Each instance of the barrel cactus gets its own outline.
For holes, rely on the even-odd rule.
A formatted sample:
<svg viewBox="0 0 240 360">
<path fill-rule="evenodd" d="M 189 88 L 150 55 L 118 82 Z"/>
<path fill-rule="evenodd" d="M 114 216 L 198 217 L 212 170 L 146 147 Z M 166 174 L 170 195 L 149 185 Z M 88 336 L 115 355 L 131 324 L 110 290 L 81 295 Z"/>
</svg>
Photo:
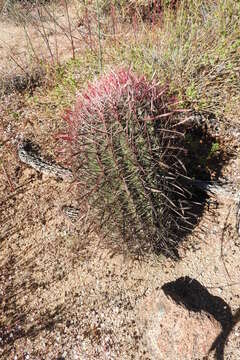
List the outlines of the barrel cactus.
<svg viewBox="0 0 240 360">
<path fill-rule="evenodd" d="M 190 226 L 188 209 L 189 193 L 186 178 L 186 172 L 183 162 L 187 152 L 184 148 L 184 136 L 186 129 L 178 120 L 175 100 L 169 96 L 166 87 L 162 87 L 153 81 L 148 81 L 145 77 L 136 75 L 131 70 L 121 69 L 109 73 L 88 85 L 87 89 L 78 96 L 73 110 L 68 112 L 66 119 L 68 125 L 66 133 L 61 137 L 68 141 L 71 154 L 70 158 L 75 180 L 78 185 L 79 204 L 87 204 L 91 216 L 107 243 L 113 251 L 119 251 L 136 256 L 140 256 L 145 254 L 165 252 L 171 254 L 184 230 Z"/>
</svg>

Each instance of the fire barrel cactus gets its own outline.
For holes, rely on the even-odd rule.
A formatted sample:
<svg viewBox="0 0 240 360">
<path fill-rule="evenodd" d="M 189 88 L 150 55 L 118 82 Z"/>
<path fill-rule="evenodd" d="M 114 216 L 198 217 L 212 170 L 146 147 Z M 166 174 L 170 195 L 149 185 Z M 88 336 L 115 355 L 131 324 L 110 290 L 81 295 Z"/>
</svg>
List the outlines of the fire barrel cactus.
<svg viewBox="0 0 240 360">
<path fill-rule="evenodd" d="M 186 129 L 179 121 L 174 100 L 168 96 L 167 89 L 134 74 L 131 70 L 120 69 L 116 71 L 112 71 L 94 82 L 89 84 L 86 90 L 78 96 L 73 110 L 67 113 L 66 120 L 68 125 L 66 133 L 62 137 L 68 141 L 71 154 L 70 158 L 75 180 L 78 185 L 79 204 L 86 204 L 95 223 L 103 236 L 103 241 L 107 241 L 113 251 L 138 256 L 151 253 L 167 253 L 172 254 L 179 239 L 190 225 L 189 218 L 189 209 L 190 197 L 187 184 L 186 172 L 183 162 L 187 152 L 184 148 L 184 136 Z"/>
</svg>

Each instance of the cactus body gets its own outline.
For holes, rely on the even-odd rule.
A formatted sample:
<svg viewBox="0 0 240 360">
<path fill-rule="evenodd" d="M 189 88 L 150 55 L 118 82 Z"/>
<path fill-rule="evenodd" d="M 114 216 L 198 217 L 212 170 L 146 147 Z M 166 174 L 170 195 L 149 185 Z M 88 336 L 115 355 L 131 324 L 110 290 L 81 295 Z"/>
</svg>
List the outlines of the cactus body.
<svg viewBox="0 0 240 360">
<path fill-rule="evenodd" d="M 183 163 L 185 153 L 184 146 L 184 126 L 178 123 L 173 99 L 169 99 L 166 88 L 162 88 L 155 83 L 147 81 L 144 77 L 139 77 L 129 70 L 122 69 L 106 75 L 88 85 L 86 91 L 79 95 L 74 108 L 67 116 L 68 128 L 66 136 L 69 143 L 71 152 L 71 160 L 74 176 L 79 185 L 79 202 L 88 204 L 90 212 L 113 250 L 126 252 L 135 255 L 140 255 L 153 252 L 171 252 L 175 246 L 179 237 L 188 226 L 187 200 L 189 195 L 185 186 L 186 172 Z"/>
</svg>

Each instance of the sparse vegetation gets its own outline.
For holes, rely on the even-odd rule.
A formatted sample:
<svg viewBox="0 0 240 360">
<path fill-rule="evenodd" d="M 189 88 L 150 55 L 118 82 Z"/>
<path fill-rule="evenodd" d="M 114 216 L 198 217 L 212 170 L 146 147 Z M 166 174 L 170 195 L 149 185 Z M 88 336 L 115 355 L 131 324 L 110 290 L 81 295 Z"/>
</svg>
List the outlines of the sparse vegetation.
<svg viewBox="0 0 240 360">
<path fill-rule="evenodd" d="M 96 56 L 102 64 L 102 72 L 108 66 L 132 64 L 133 69 L 149 77 L 154 76 L 164 83 L 168 83 L 172 92 L 177 93 L 179 98 L 198 111 L 207 111 L 219 116 L 232 117 L 238 112 L 239 100 L 239 43 L 240 39 L 239 30 L 239 3 L 232 0 L 210 1 L 182 1 L 174 2 L 162 1 L 124 2 L 110 3 L 106 1 L 98 1 L 98 9 L 94 1 L 67 4 L 68 17 L 65 4 L 57 11 L 55 7 L 55 2 L 40 6 L 38 11 L 35 4 L 29 13 L 29 21 L 21 21 L 20 11 L 14 13 L 24 30 L 29 60 L 40 62 L 50 59 L 52 63 L 62 64 L 66 57 L 63 53 L 68 48 L 69 56 L 77 57 L 82 59 L 87 58 L 86 68 L 90 77 L 96 74 L 95 62 Z M 124 22 L 119 13 L 120 9 L 125 14 L 130 7 L 143 6 L 146 12 L 158 11 L 155 21 L 150 23 L 144 22 L 141 16 L 136 17 L 132 26 Z M 33 29 L 38 35 L 38 44 L 31 38 Z M 86 72 L 82 70 L 85 65 L 84 59 L 81 63 L 81 73 Z M 60 41 L 60 35 L 66 40 Z M 39 49 L 39 38 L 42 45 Z M 80 65 L 76 61 L 76 69 Z M 98 10 L 101 16 L 98 19 Z M 140 13 L 134 10 L 134 14 Z M 114 7 L 114 12 L 110 10 Z"/>
<path fill-rule="evenodd" d="M 183 226 L 192 228 L 193 221 L 187 224 L 193 210 L 192 188 L 187 185 L 186 179 L 217 180 L 229 173 L 234 180 L 239 169 L 226 168 L 224 161 L 239 152 L 239 141 L 233 136 L 239 132 L 240 92 L 240 2 L 235 0 L 130 0 L 115 0 L 11 1 L 5 0 L 0 3 L 0 102 L 1 208 L 0 255 L 0 338 L 1 354 L 6 360 L 21 352 L 21 340 L 28 336 L 40 346 L 33 355 L 37 358 L 56 358 L 61 355 L 54 353 L 55 340 L 50 337 L 59 318 L 63 328 L 65 317 L 75 318 L 77 311 L 83 311 L 78 318 L 82 325 L 81 344 L 91 335 L 93 349 L 95 334 L 101 344 L 100 326 L 92 329 L 88 323 L 84 323 L 92 288 L 98 289 L 92 281 L 86 280 L 89 291 L 85 294 L 85 280 L 90 272 L 94 278 L 99 271 L 98 259 L 89 270 L 84 259 L 89 259 L 88 240 L 80 236 L 81 232 L 68 223 L 56 209 L 62 205 L 61 198 L 69 205 L 91 206 L 94 211 L 84 216 L 84 229 L 88 229 L 88 220 L 94 223 L 93 229 L 105 236 L 104 242 L 114 251 L 140 255 L 151 252 L 173 253 L 181 232 L 184 236 Z M 190 256 L 178 269 L 180 277 L 185 270 L 193 278 L 201 275 L 205 285 L 213 286 L 218 285 L 229 304 L 235 306 L 239 300 L 228 282 L 229 270 L 219 272 L 224 258 L 232 265 L 232 281 L 239 284 L 238 252 L 239 244 L 231 215 L 232 207 L 226 203 L 226 218 L 213 215 L 199 217 L 207 231 L 196 245 L 190 235 L 179 251 Z M 42 179 L 21 164 L 16 154 L 16 144 L 22 136 L 37 142 L 48 155 L 61 161 L 66 160 L 65 149 L 74 152 L 68 159 L 75 172 L 76 181 L 71 187 L 59 182 Z M 157 268 L 155 282 L 144 278 L 149 269 L 145 263 L 132 293 L 129 272 L 117 289 L 120 277 L 116 277 L 111 296 L 122 296 L 123 288 L 134 299 L 133 308 L 147 288 L 158 287 L 166 278 L 163 272 L 165 262 Z M 112 346 L 115 358 L 135 356 L 135 334 L 130 335 L 129 354 L 108 343 L 96 356 L 100 359 L 107 355 L 103 352 Z M 79 292 L 75 275 L 76 266 L 81 277 L 82 297 L 87 296 L 86 305 L 74 305 Z M 91 254 L 100 258 L 98 232 L 90 232 Z M 106 285 L 100 296 L 96 291 L 91 308 L 96 306 L 98 295 L 104 305 L 110 284 L 106 267 Z M 118 87 L 113 81 L 120 76 L 119 69 L 127 69 L 122 72 L 130 82 Z M 68 134 L 69 143 L 61 143 L 61 149 L 55 135 L 64 131 Z M 163 116 L 160 121 L 143 122 L 143 117 Z M 43 349 L 39 334 L 44 332 L 47 347 Z M 120 328 L 115 324 L 114 335 L 118 344 Z M 62 119 L 66 109 L 71 109 L 67 123 Z M 202 215 L 204 204 L 199 202 L 196 207 Z M 173 130 L 173 137 L 164 137 L 166 130 Z M 170 153 L 158 151 L 166 145 Z M 136 84 L 141 87 L 139 99 L 136 89 Z M 140 295 L 139 289 L 141 281 L 145 284 Z M 89 142 L 83 144 L 82 132 Z M 132 329 L 130 319 L 125 329 Z M 170 277 L 172 263 L 166 272 Z M 99 260 L 100 266 L 105 268 L 104 261 Z M 162 88 L 167 89 L 156 99 Z M 90 352 L 92 347 L 87 343 L 86 347 Z M 175 155 L 180 162 L 174 163 Z M 84 144 L 84 153 L 79 152 Z M 120 307 L 121 315 L 126 310 Z M 89 195 L 86 202 L 80 202 Z M 107 335 L 111 337 L 112 328 Z"/>
<path fill-rule="evenodd" d="M 237 45 L 239 41 L 239 5 L 231 0 L 186 2 L 187 1 L 122 1 L 110 2 L 106 1 L 74 2 L 64 1 L 58 8 L 56 2 L 8 3 L 1 12 L 13 17 L 18 25 L 23 28 L 23 35 L 26 42 L 27 59 L 20 58 L 11 47 L 10 59 L 21 72 L 15 76 L 3 75 L 1 84 L 3 96 L 12 92 L 18 92 L 24 103 L 31 107 L 35 117 L 47 115 L 53 120 L 48 131 L 58 131 L 60 113 L 75 102 L 75 95 L 84 84 L 108 70 L 122 65 L 131 67 L 133 71 L 145 77 L 152 83 L 153 77 L 159 89 L 167 84 L 169 100 L 174 97 L 179 100 L 178 109 L 186 108 L 209 115 L 224 122 L 226 118 L 236 120 L 235 114 L 239 105 L 239 49 Z M 224 151 L 218 141 L 204 132 L 187 133 L 184 146 L 190 157 L 185 163 L 188 169 L 186 175 L 211 179 L 214 172 L 209 167 Z M 61 58 L 62 51 L 60 37 L 67 39 L 69 60 Z M 37 33 L 45 49 L 37 46 L 33 30 Z M 148 107 L 152 99 L 147 97 L 138 107 Z M 89 112 L 91 126 L 96 130 L 94 113 Z M 101 110 L 101 116 L 110 118 L 110 108 Z M 19 119 L 19 111 L 11 111 L 10 118 Z M 143 126 L 138 124 L 137 129 L 141 134 Z M 46 104 L 50 105 L 58 112 L 52 112 Z M 124 114 L 129 113 L 129 108 L 122 108 Z M 164 126 L 170 126 L 167 117 Z M 135 144 L 136 149 L 129 151 L 135 153 L 139 145 Z M 76 131 L 80 131 L 80 119 Z M 155 182 L 154 176 L 150 175 L 151 181 Z M 116 188 L 119 188 L 115 173 Z M 137 219 L 132 219 L 129 223 L 135 223 Z M 154 147 L 159 146 L 154 143 L 157 139 L 153 138 Z M 169 233 L 164 234 L 165 242 Z M 9 113 L 7 109 L 3 109 L 3 113 Z M 115 164 L 117 173 L 119 164 Z M 143 210 L 144 215 L 150 212 Z M 131 225 L 134 233 L 136 229 Z M 202 141 L 205 147 L 203 152 Z M 200 151 L 199 156 L 194 155 Z M 114 104 L 118 107 L 123 105 Z"/>
</svg>

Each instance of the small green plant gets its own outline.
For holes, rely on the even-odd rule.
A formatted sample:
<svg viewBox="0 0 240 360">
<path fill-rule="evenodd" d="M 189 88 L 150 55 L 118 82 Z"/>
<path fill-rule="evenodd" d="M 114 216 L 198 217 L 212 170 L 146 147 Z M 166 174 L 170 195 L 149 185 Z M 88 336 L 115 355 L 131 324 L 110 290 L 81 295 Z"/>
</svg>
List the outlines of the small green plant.
<svg viewBox="0 0 240 360">
<path fill-rule="evenodd" d="M 190 84 L 186 91 L 186 94 L 187 98 L 191 100 L 192 101 L 196 98 L 197 94 L 197 92 L 195 88 L 194 83 L 191 83 L 191 86 Z"/>
<path fill-rule="evenodd" d="M 154 82 L 149 82 L 143 77 L 138 77 L 129 70 L 122 69 L 104 76 L 95 82 L 88 85 L 87 90 L 78 97 L 73 111 L 67 114 L 66 119 L 68 126 L 67 132 L 58 137 L 68 141 L 71 155 L 70 159 L 75 177 L 79 190 L 79 204 L 86 205 L 90 210 L 92 217 L 104 236 L 109 239 L 114 251 L 123 251 L 138 256 L 151 252 L 163 252 L 172 253 L 177 241 L 189 225 L 189 211 L 188 202 L 189 194 L 187 189 L 186 172 L 183 161 L 185 155 L 184 144 L 185 127 L 179 124 L 176 115 L 175 100 L 168 95 L 167 88 L 160 87 Z"/>
<path fill-rule="evenodd" d="M 220 150 L 220 146 L 218 142 L 213 142 L 208 156 L 209 159 L 216 155 L 216 153 Z"/>
</svg>

